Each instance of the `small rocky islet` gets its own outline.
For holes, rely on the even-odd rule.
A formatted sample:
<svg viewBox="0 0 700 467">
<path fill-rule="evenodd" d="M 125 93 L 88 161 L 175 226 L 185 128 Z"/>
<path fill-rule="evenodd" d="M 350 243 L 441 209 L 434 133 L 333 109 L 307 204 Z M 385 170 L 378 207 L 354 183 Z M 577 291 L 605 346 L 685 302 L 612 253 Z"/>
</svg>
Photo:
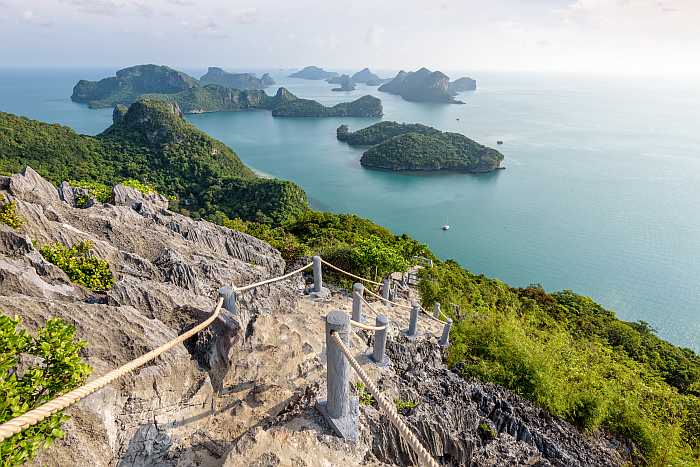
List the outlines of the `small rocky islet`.
<svg viewBox="0 0 700 467">
<path fill-rule="evenodd" d="M 494 149 L 482 145 L 458 133 L 446 132 L 420 124 L 404 124 L 389 121 L 378 123 L 351 133 L 346 125 L 341 125 L 336 131 L 337 139 L 353 146 L 370 146 L 363 154 L 360 161 L 363 167 L 395 171 L 449 171 L 473 173 L 482 173 L 497 170 L 504 158 L 502 154 Z"/>
</svg>

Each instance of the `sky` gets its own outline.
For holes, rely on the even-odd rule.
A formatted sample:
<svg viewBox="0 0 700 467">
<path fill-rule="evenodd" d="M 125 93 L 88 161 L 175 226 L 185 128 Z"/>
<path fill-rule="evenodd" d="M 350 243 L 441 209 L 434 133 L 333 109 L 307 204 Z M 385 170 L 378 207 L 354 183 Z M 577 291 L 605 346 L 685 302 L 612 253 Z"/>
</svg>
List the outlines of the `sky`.
<svg viewBox="0 0 700 467">
<path fill-rule="evenodd" d="M 700 75 L 700 0 L 372 0 L 204 0 L 0 0 L 0 67 L 50 67 L 103 66 L 113 68 L 148 63 L 185 67 L 221 66 L 231 70 L 293 68 L 315 64 L 330 69 L 357 69 L 367 66 L 376 70 L 416 69 L 422 66 L 443 70 L 522 71 L 548 71 L 654 75 Z"/>
</svg>

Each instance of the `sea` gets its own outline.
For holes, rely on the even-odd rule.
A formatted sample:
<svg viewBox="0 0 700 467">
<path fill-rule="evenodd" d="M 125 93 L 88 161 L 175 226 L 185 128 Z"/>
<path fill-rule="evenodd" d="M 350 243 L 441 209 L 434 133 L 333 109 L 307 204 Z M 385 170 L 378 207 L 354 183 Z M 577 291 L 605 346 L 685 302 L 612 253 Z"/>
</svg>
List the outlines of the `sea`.
<svg viewBox="0 0 700 467">
<path fill-rule="evenodd" d="M 187 115 L 188 121 L 230 146 L 246 164 L 262 175 L 292 180 L 302 186 L 316 209 L 365 216 L 399 234 L 406 233 L 425 243 L 442 259 L 452 258 L 471 271 L 502 280 L 512 286 L 542 285 L 547 291 L 569 289 L 591 297 L 626 321 L 648 321 L 662 338 L 700 352 L 700 88 L 695 80 L 571 74 L 446 71 L 453 78 L 469 75 L 477 80 L 477 90 L 458 95 L 464 105 L 409 102 L 361 84 L 352 92 L 334 92 L 327 82 L 288 78 L 289 70 L 242 70 L 231 67 L 231 71 L 269 71 L 280 86 L 284 86 L 298 96 L 330 105 L 370 94 L 382 99 L 385 120 L 426 124 L 442 130 L 458 132 L 504 153 L 506 169 L 487 174 L 405 174 L 363 169 L 359 162 L 363 150 L 336 141 L 336 127 L 345 123 L 354 131 L 381 120 L 358 118 L 275 118 L 263 110 Z M 70 101 L 72 86 L 80 79 L 97 79 L 115 74 L 115 69 L 0 69 L 0 110 L 71 127 L 80 133 L 95 135 L 111 124 L 111 109 L 94 110 Z M 198 78 L 205 69 L 182 69 Z M 381 77 L 393 76 L 395 70 L 379 71 Z"/>
</svg>

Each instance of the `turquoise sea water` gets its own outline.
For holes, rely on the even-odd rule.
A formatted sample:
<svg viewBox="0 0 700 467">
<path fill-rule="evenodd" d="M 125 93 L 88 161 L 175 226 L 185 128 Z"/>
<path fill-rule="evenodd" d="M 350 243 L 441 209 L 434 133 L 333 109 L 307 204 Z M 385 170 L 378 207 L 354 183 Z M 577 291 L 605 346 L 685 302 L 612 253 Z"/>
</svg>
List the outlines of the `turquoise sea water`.
<svg viewBox="0 0 700 467">
<path fill-rule="evenodd" d="M 440 257 L 456 259 L 468 269 L 501 279 L 516 287 L 539 282 L 548 290 L 569 289 L 591 296 L 626 320 L 648 320 L 665 339 L 700 351 L 700 101 L 700 89 L 684 83 L 562 75 L 469 73 L 478 80 L 479 90 L 461 95 L 466 105 L 416 104 L 362 85 L 350 93 L 331 92 L 328 83 L 283 78 L 278 73 L 273 76 L 295 94 L 329 104 L 350 100 L 370 92 L 383 100 L 386 120 L 418 122 L 461 133 L 493 147 L 501 139 L 507 170 L 485 175 L 406 175 L 366 170 L 359 165 L 361 152 L 336 141 L 335 130 L 343 122 L 355 130 L 379 120 L 366 119 L 275 119 L 266 111 L 188 115 L 189 121 L 231 146 L 246 163 L 261 173 L 296 181 L 307 191 L 315 208 L 341 212 L 352 212 L 372 219 L 398 233 L 405 232 L 428 244 Z M 75 81 L 112 75 L 114 70 L 0 70 L 0 110 L 65 124 L 87 134 L 96 134 L 110 124 L 111 109 L 91 110 L 68 100 Z M 446 232 L 439 227 L 448 221 L 452 228 Z"/>
</svg>

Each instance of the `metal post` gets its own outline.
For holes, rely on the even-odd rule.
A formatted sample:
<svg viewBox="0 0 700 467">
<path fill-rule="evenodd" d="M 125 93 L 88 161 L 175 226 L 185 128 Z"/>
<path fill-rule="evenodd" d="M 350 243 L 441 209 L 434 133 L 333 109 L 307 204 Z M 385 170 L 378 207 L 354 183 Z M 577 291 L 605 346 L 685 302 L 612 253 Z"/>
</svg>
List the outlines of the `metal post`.
<svg viewBox="0 0 700 467">
<path fill-rule="evenodd" d="M 384 305 L 386 306 L 390 306 L 389 302 L 389 298 L 391 279 L 389 278 L 385 278 L 383 282 L 382 289 L 382 296 L 384 301 Z"/>
<path fill-rule="evenodd" d="M 327 409 L 328 413 L 331 418 L 340 418 L 346 415 L 350 412 L 350 392 L 349 387 L 350 365 L 346 358 L 331 336 L 332 331 L 347 345 L 349 341 L 350 324 L 347 314 L 340 310 L 335 310 L 328 314 L 326 318 L 327 373 Z"/>
<path fill-rule="evenodd" d="M 373 353 L 372 358 L 375 363 L 382 364 L 386 363 L 385 351 L 388 332 L 388 325 L 389 321 L 387 317 L 383 315 L 378 315 L 375 322 L 375 326 L 380 327 L 384 326 L 384 329 L 375 331 Z"/>
<path fill-rule="evenodd" d="M 441 306 L 439 302 L 436 302 L 434 305 L 434 317 L 438 319 L 442 318 L 441 317 Z"/>
<path fill-rule="evenodd" d="M 319 294 L 322 290 L 323 285 L 322 282 L 322 267 L 321 260 L 320 256 L 313 256 L 313 273 L 314 281 L 313 292 L 318 292 Z"/>
<path fill-rule="evenodd" d="M 442 335 L 439 341 L 439 345 L 442 347 L 447 347 L 449 344 L 449 335 L 451 327 L 453 322 L 452 319 L 448 319 L 444 326 Z"/>
<path fill-rule="evenodd" d="M 411 338 L 415 338 L 417 334 L 417 323 L 419 311 L 419 307 L 418 303 L 414 301 L 412 304 L 410 315 L 410 320 L 409 327 L 407 333 L 407 337 Z"/>
<path fill-rule="evenodd" d="M 362 299 L 364 295 L 364 286 L 360 283 L 355 283 L 353 286 L 353 292 L 352 315 L 352 320 L 358 322 L 363 322 L 362 311 Z"/>
</svg>

